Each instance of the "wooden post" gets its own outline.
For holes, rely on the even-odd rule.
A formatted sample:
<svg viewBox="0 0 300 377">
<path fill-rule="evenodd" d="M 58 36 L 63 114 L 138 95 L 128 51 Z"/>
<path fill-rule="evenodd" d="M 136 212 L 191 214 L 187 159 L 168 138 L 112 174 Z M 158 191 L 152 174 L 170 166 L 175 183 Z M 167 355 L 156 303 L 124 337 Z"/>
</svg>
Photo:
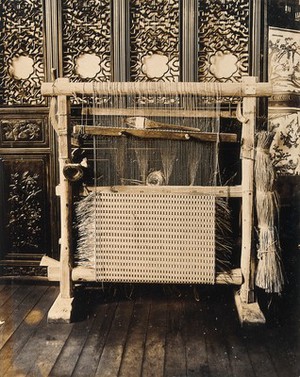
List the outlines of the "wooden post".
<svg viewBox="0 0 300 377">
<path fill-rule="evenodd" d="M 72 296 L 72 291 L 70 275 L 71 275 L 71 262 L 70 258 L 71 248 L 71 203 L 72 199 L 71 186 L 70 182 L 64 177 L 63 170 L 64 166 L 70 162 L 70 140 L 68 128 L 68 101 L 66 96 L 58 96 L 58 125 L 59 165 L 60 189 L 59 187 L 61 218 L 61 236 L 60 261 L 62 270 L 60 291 L 63 298 L 68 298 Z"/>
<path fill-rule="evenodd" d="M 251 265 L 251 258 L 253 258 L 253 212 L 254 172 L 254 148 L 255 128 L 256 106 L 256 98 L 245 97 L 243 101 L 243 113 L 244 121 L 242 127 L 242 144 L 241 148 L 242 170 L 242 237 L 241 260 L 241 268 L 244 279 L 244 283 L 241 288 L 241 298 L 243 302 L 249 303 L 254 301 L 252 276 Z M 256 82 L 255 78 L 251 77 L 252 78 L 245 78 L 244 81 L 245 85 L 250 85 Z"/>
<path fill-rule="evenodd" d="M 241 323 L 265 323 L 265 319 L 258 305 L 255 301 L 254 292 L 254 266 L 253 233 L 254 179 L 255 138 L 256 110 L 256 97 L 245 97 L 243 100 L 243 114 L 242 137 L 241 155 L 242 163 L 242 232 L 241 259 L 241 269 L 243 277 L 243 283 L 238 294 L 236 294 L 235 298 L 238 312 Z M 243 82 L 245 86 L 244 91 L 249 91 L 249 95 L 253 95 L 255 90 L 256 77 L 246 77 Z"/>
<path fill-rule="evenodd" d="M 66 179 L 63 173 L 64 166 L 70 163 L 71 148 L 70 143 L 70 132 L 68 118 L 69 110 L 68 97 L 60 94 L 57 98 L 57 127 L 58 149 L 59 171 L 59 184 L 57 193 L 60 197 L 61 224 L 60 247 L 60 294 L 49 312 L 48 317 L 48 322 L 70 322 L 73 296 L 72 281 L 72 275 L 71 255 L 72 245 L 72 190 L 70 182 Z M 58 79 L 57 81 L 69 83 L 68 79 Z"/>
</svg>

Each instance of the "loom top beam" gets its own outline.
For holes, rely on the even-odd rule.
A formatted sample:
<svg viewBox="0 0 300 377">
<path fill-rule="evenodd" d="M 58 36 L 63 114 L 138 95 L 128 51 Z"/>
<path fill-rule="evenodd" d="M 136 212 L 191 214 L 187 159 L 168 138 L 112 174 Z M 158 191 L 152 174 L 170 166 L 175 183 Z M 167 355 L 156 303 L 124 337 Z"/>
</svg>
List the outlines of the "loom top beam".
<svg viewBox="0 0 300 377">
<path fill-rule="evenodd" d="M 136 95 L 140 94 L 149 95 L 196 95 L 216 97 L 268 97 L 274 95 L 272 85 L 268 83 L 248 83 L 244 82 L 238 83 L 215 83 L 193 82 L 71 82 L 66 78 L 59 78 L 53 82 L 43 83 L 41 89 L 42 96 L 54 96 L 61 95 L 70 96 L 79 94 L 94 95 Z"/>
</svg>

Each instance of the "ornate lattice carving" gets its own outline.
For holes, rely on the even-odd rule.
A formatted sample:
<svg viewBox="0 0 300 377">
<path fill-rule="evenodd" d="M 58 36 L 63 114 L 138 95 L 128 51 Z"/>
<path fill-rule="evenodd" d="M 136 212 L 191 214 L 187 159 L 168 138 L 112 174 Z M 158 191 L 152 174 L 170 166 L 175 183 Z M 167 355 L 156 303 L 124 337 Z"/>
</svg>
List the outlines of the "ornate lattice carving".
<svg viewBox="0 0 300 377">
<path fill-rule="evenodd" d="M 24 120 L 4 120 L 0 121 L 1 129 L 1 135 L 2 141 L 42 141 L 43 135 L 43 120 L 32 120 L 28 121 Z"/>
<path fill-rule="evenodd" d="M 43 31 L 43 0 L 2 0 L 0 7 L 0 20 L 1 24 L 0 35 L 1 40 L 0 65 L 0 88 L 1 86 L 0 99 L 1 103 L 5 105 L 39 105 L 44 104 L 44 99 L 40 92 L 41 83 L 44 79 Z"/>
<path fill-rule="evenodd" d="M 39 178 L 38 174 L 27 171 L 22 173 L 16 172 L 11 174 L 10 178 L 8 202 L 8 222 L 7 226 L 8 230 L 8 237 L 11 250 L 17 252 L 30 249 L 37 249 L 41 243 L 42 235 L 42 211 L 40 193 L 41 195 L 42 190 L 39 184 Z"/>
<path fill-rule="evenodd" d="M 179 4 L 178 0 L 159 0 L 153 1 L 131 0 L 131 27 L 130 34 L 131 56 L 131 79 L 134 81 L 178 81 L 179 77 Z"/>
<path fill-rule="evenodd" d="M 111 49 L 110 45 L 111 37 L 111 31 L 110 0 L 63 0 L 63 49 L 64 53 L 63 60 L 64 75 L 74 81 L 89 81 L 93 80 L 100 81 L 109 81 L 111 77 Z"/>
<path fill-rule="evenodd" d="M 201 0 L 199 3 L 199 79 L 202 81 L 236 82 L 241 80 L 242 76 L 248 74 L 249 56 L 249 50 L 248 46 L 249 36 L 249 0 L 228 0 L 224 1 L 218 0 Z"/>
</svg>

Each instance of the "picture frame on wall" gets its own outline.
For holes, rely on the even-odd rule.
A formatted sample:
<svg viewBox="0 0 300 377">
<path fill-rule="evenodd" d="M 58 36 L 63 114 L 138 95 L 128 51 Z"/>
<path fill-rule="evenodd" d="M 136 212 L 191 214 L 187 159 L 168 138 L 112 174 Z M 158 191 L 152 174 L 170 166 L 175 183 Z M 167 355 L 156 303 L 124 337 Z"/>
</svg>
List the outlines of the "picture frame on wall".
<svg viewBox="0 0 300 377">
<path fill-rule="evenodd" d="M 296 30 L 278 28 L 270 26 L 269 31 L 268 71 L 269 81 L 271 83 L 278 94 L 274 95 L 271 99 L 271 106 L 276 106 L 299 107 L 299 98 L 300 82 L 300 31 Z"/>
</svg>

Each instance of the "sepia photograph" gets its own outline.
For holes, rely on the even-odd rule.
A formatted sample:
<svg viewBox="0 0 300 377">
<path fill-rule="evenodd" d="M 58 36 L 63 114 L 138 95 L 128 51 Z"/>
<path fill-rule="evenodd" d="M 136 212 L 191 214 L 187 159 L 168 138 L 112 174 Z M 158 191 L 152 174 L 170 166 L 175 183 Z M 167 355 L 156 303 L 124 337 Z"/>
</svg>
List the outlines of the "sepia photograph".
<svg viewBox="0 0 300 377">
<path fill-rule="evenodd" d="M 300 0 L 0 0 L 0 377 L 300 377 Z"/>
</svg>

